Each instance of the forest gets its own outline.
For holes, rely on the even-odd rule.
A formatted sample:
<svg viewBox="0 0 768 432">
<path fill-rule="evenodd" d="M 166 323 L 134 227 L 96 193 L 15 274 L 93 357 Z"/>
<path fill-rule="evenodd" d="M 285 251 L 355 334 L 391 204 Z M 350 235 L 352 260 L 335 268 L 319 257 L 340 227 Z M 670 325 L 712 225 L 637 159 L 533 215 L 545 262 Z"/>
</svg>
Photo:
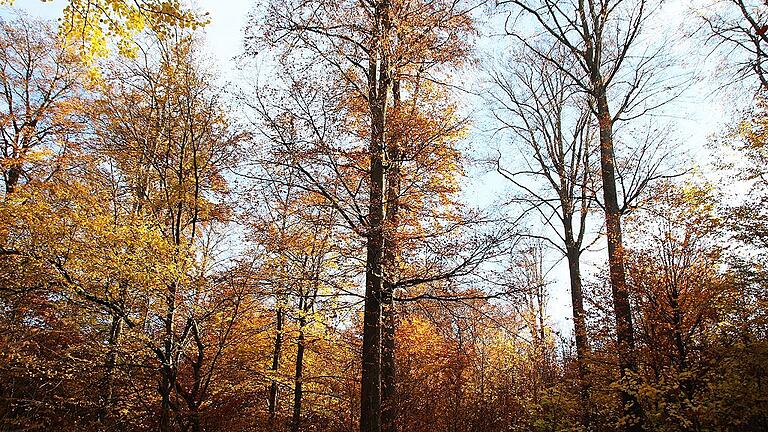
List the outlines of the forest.
<svg viewBox="0 0 768 432">
<path fill-rule="evenodd" d="M 768 431 L 768 2 L 755 0 L 87 0 L 0 1 L 0 431 L 230 432 Z M 223 30 L 239 41 L 226 53 L 210 43 Z"/>
</svg>

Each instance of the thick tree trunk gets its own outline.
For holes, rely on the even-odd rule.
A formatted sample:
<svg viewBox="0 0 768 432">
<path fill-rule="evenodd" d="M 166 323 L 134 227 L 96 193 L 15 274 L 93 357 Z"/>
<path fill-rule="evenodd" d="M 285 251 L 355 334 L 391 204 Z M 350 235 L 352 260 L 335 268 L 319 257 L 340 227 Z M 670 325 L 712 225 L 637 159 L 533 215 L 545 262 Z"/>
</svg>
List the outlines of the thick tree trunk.
<svg viewBox="0 0 768 432">
<path fill-rule="evenodd" d="M 383 254 L 384 182 L 383 151 L 384 129 L 386 110 L 386 92 L 382 97 L 372 90 L 371 107 L 371 124 L 372 130 L 370 148 L 370 180 L 366 267 L 366 284 L 363 331 L 361 398 L 361 432 L 380 432 L 381 396 L 380 380 L 381 376 L 381 299 L 383 288 L 383 271 L 382 260 Z M 372 58 L 371 63 L 372 75 L 376 76 L 376 62 Z M 377 80 L 373 80 L 372 88 L 377 89 Z"/>
<path fill-rule="evenodd" d="M 396 137 L 392 137 L 388 142 L 387 153 L 388 169 L 386 177 L 387 181 L 385 224 L 384 254 L 383 258 L 386 277 L 383 285 L 382 308 L 382 350 L 381 365 L 382 417 L 382 432 L 396 432 L 397 406 L 395 398 L 396 392 L 395 346 L 396 320 L 395 309 L 393 299 L 393 292 L 396 280 L 396 265 L 398 249 L 396 242 L 396 231 L 399 224 L 400 168 L 400 154 Z M 400 88 L 398 79 L 394 79 L 392 88 L 393 100 L 393 107 L 396 113 L 400 110 Z"/>
<path fill-rule="evenodd" d="M 20 178 L 21 173 L 19 169 L 14 166 L 12 166 L 7 169 L 5 177 L 5 186 L 6 196 L 11 195 L 14 191 L 17 184 Z"/>
<path fill-rule="evenodd" d="M 394 311 L 393 296 L 391 284 L 386 283 L 382 299 L 382 342 L 381 365 L 381 385 L 382 401 L 381 430 L 384 432 L 392 432 L 396 431 L 396 418 L 395 385 L 395 341 L 396 319 Z"/>
<path fill-rule="evenodd" d="M 370 162 L 368 223 L 366 269 L 366 286 L 363 330 L 360 432 L 381 432 L 381 304 L 384 276 L 383 260 L 384 240 L 384 204 L 385 182 L 384 156 L 385 148 L 385 132 L 388 95 L 390 91 L 391 75 L 386 40 L 389 28 L 389 2 L 385 0 L 375 3 L 374 18 L 374 34 L 370 46 L 368 72 L 369 103 L 371 124 L 371 139 L 369 149 Z"/>
<path fill-rule="evenodd" d="M 276 332 L 274 344 L 271 368 L 270 370 L 276 375 L 279 368 L 279 363 L 281 351 L 283 334 L 283 310 L 281 306 L 276 309 Z M 274 426 L 274 422 L 277 408 L 278 386 L 277 379 L 273 378 L 270 385 L 268 399 L 268 408 L 270 424 Z"/>
<path fill-rule="evenodd" d="M 620 209 L 618 204 L 614 160 L 613 122 L 608 105 L 606 92 L 602 85 L 602 78 L 593 81 L 597 88 L 596 97 L 600 135 L 600 155 L 609 261 L 609 269 L 616 326 L 620 373 L 622 378 L 637 372 L 635 349 L 634 332 L 625 272 Z M 631 419 L 626 431 L 642 431 L 642 411 L 636 397 L 625 389 L 622 389 L 620 394 L 624 410 L 624 415 Z"/>
<path fill-rule="evenodd" d="M 363 327 L 361 402 L 361 432 L 380 432 L 381 397 L 380 381 L 381 351 L 381 311 L 383 234 L 382 230 L 383 214 L 383 199 L 382 195 L 384 183 L 382 154 L 381 149 L 381 136 L 384 130 L 374 126 L 374 130 L 371 148 L 371 177 L 369 215 L 370 224 L 367 241 L 366 278 L 366 285 Z M 382 117 L 381 109 L 374 116 L 374 120 Z"/>
</svg>

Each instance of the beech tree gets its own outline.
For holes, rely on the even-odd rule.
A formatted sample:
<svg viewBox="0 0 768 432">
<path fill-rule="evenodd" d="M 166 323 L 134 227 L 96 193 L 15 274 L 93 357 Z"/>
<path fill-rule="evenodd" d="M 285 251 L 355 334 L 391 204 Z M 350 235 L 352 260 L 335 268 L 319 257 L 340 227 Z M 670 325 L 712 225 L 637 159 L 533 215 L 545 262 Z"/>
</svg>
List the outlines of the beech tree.
<svg viewBox="0 0 768 432">
<path fill-rule="evenodd" d="M 321 91 L 326 87 L 306 83 L 292 73 L 290 64 L 284 70 L 293 94 L 284 99 L 293 100 L 299 107 L 284 109 L 282 116 L 271 114 L 263 96 L 256 108 L 270 129 L 269 138 L 288 149 L 295 156 L 298 121 L 309 126 L 310 135 L 300 135 L 315 147 L 319 142 L 322 158 L 319 166 L 330 170 L 321 173 L 302 160 L 293 160 L 313 189 L 336 207 L 351 230 L 364 236 L 367 252 L 361 419 L 362 430 L 379 430 L 381 423 L 387 428 L 394 428 L 394 414 L 387 411 L 392 404 L 385 401 L 394 391 L 394 338 L 392 298 L 396 288 L 459 275 L 476 266 L 477 257 L 491 252 L 487 245 L 470 252 L 471 258 L 460 260 L 458 266 L 439 275 L 395 281 L 393 267 L 398 259 L 397 230 L 402 226 L 415 228 L 424 222 L 417 220 L 411 225 L 404 223 L 403 194 L 408 193 L 437 209 L 448 204 L 443 197 L 452 192 L 450 178 L 457 169 L 455 151 L 441 143 L 462 127 L 450 117 L 452 110 L 440 115 L 435 123 L 425 115 L 434 113 L 421 108 L 436 92 L 428 90 L 436 80 L 433 75 L 441 65 L 460 62 L 467 45 L 463 35 L 471 31 L 471 19 L 459 3 L 404 4 L 383 2 L 367 5 L 356 4 L 318 4 L 272 5 L 263 19 L 269 30 L 261 40 L 271 47 L 290 39 L 299 43 L 285 46 L 286 53 L 303 52 L 312 59 L 306 70 L 331 70 L 334 75 L 327 83 L 344 91 L 330 96 Z M 329 121 L 342 125 L 355 138 L 371 135 L 367 150 L 356 149 L 343 142 L 335 147 L 326 147 L 336 136 L 328 134 Z M 426 180 L 418 175 L 425 168 L 444 178 L 445 189 L 430 197 L 422 187 L 442 187 L 435 180 Z M 412 118 L 424 124 L 397 124 L 402 107 L 410 109 Z M 402 100 L 400 92 L 411 91 L 412 105 Z M 359 204 L 357 196 L 367 188 L 367 204 Z M 345 113 L 352 118 L 346 126 L 337 116 Z M 351 169 L 354 175 L 347 178 L 336 176 Z M 313 11 L 307 23 L 302 8 Z M 287 58 L 300 63 L 302 59 L 295 54 Z M 436 29 L 445 29 L 447 35 L 433 33 Z M 419 232 L 414 238 L 427 237 Z M 435 204 L 426 201 L 437 198 Z"/>
<path fill-rule="evenodd" d="M 100 124 L 104 126 L 102 154 L 114 160 L 131 210 L 149 217 L 150 222 L 173 247 L 174 252 L 167 257 L 175 273 L 163 281 L 156 294 L 162 306 L 155 311 L 158 328 L 147 328 L 153 338 L 159 338 L 152 350 L 161 366 L 158 389 L 161 399 L 160 430 L 171 430 L 171 413 L 181 411 L 179 403 L 184 403 L 188 417 L 177 421 L 189 422 L 193 431 L 200 428 L 199 411 L 222 347 L 214 351 L 208 364 L 203 364 L 206 346 L 212 346 L 205 339 L 205 322 L 221 313 L 230 313 L 229 322 L 230 328 L 239 308 L 242 294 L 232 293 L 235 297 L 216 299 L 217 284 L 205 278 L 212 271 L 209 254 L 216 252 L 200 242 L 216 234 L 215 223 L 226 220 L 228 211 L 223 197 L 227 190 L 222 174 L 241 135 L 232 132 L 217 91 L 199 65 L 192 36 L 180 32 L 171 40 L 155 38 L 150 49 L 157 57 L 149 57 L 148 63 L 129 62 L 124 68 L 118 66 L 102 101 Z M 198 351 L 194 355 L 186 354 L 186 347 L 192 342 Z M 201 305 L 184 300 L 194 293 Z M 185 382 L 186 367 L 191 368 L 191 381 Z M 228 332 L 220 334 L 226 339 Z"/>
<path fill-rule="evenodd" d="M 509 131 L 511 138 L 528 157 L 524 163 L 510 167 L 507 146 L 503 158 L 500 150 L 494 162 L 496 171 L 509 180 L 523 195 L 512 197 L 513 202 L 523 204 L 525 210 L 539 213 L 544 224 L 554 231 L 556 240 L 544 239 L 566 257 L 568 264 L 575 339 L 585 426 L 589 425 L 589 395 L 588 362 L 589 346 L 586 330 L 581 269 L 581 255 L 589 245 L 587 220 L 594 207 L 595 143 L 595 130 L 589 109 L 586 105 L 579 88 L 560 69 L 530 53 L 523 52 L 509 60 L 511 64 L 494 74 L 493 81 L 502 93 L 494 97 L 499 107 L 493 111 L 503 131 Z M 568 57 L 558 56 L 556 46 L 549 53 L 567 63 Z"/>
<path fill-rule="evenodd" d="M 637 373 L 632 315 L 627 291 L 621 223 L 621 216 L 627 209 L 633 194 L 622 191 L 625 198 L 622 206 L 617 185 L 621 184 L 617 163 L 615 127 L 619 123 L 637 118 L 670 100 L 676 94 L 662 95 L 665 80 L 659 76 L 659 60 L 663 58 L 662 50 L 651 47 L 643 48 L 638 46 L 643 28 L 657 5 L 648 1 L 605 3 L 566 3 L 554 1 L 533 2 L 512 0 L 496 2 L 501 6 L 508 6 L 511 10 L 505 25 L 506 32 L 535 56 L 561 71 L 587 98 L 588 105 L 598 126 L 602 201 L 605 217 L 605 223 L 617 339 L 619 344 L 619 366 L 622 378 Z M 642 413 L 635 397 L 629 391 L 621 391 L 628 430 L 640 430 L 642 426 Z M 539 39 L 547 42 L 540 45 L 515 26 L 517 19 L 530 19 L 541 32 Z M 556 56 L 563 52 L 569 61 L 563 62 Z M 648 183 L 643 181 L 636 185 L 642 186 Z"/>
</svg>

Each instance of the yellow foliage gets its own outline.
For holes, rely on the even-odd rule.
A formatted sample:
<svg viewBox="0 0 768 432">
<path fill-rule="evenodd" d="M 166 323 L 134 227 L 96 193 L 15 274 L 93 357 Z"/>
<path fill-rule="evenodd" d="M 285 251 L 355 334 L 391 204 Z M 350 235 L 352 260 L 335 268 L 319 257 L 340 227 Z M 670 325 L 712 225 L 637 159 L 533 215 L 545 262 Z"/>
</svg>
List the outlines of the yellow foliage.
<svg viewBox="0 0 768 432">
<path fill-rule="evenodd" d="M 79 43 L 83 61 L 90 65 L 98 58 L 106 56 L 110 51 L 109 42 L 114 41 L 120 54 L 130 57 L 136 56 L 137 48 L 132 39 L 141 31 L 149 29 L 160 35 L 167 35 L 171 28 L 188 28 L 193 29 L 206 25 L 209 21 L 206 13 L 201 15 L 183 8 L 179 0 L 143 0 L 134 2 L 129 0 L 70 0 L 64 10 L 64 15 L 60 20 L 60 33 L 66 37 Z M 13 4 L 14 0 L 1 0 L 0 4 Z"/>
</svg>

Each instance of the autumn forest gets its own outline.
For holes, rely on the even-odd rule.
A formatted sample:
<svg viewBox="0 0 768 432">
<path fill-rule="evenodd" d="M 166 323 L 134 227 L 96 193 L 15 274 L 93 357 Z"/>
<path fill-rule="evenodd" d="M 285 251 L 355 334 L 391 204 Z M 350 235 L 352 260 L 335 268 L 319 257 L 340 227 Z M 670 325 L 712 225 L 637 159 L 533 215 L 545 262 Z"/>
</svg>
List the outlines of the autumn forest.
<svg viewBox="0 0 768 432">
<path fill-rule="evenodd" d="M 0 431 L 230 432 L 767 431 L 768 423 L 768 5 L 758 0 L 245 0 L 219 2 L 167 0 L 0 1 Z M 244 2 L 249 12 L 224 26 L 237 33 L 237 52 L 224 62 L 208 41 L 223 27 L 207 6 L 225 9 Z"/>
</svg>

